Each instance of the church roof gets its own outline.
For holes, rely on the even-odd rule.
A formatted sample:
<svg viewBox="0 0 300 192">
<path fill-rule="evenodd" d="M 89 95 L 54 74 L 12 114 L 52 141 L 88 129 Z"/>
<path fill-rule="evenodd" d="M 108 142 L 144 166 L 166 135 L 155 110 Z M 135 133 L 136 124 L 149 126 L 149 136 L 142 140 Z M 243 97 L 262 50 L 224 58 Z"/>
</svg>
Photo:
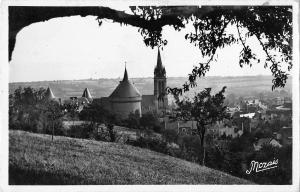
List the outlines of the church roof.
<svg viewBox="0 0 300 192">
<path fill-rule="evenodd" d="M 92 97 L 88 88 L 85 88 L 85 89 L 83 93 L 82 97 L 89 99 L 92 99 Z"/>
<path fill-rule="evenodd" d="M 55 97 L 51 89 L 50 88 L 49 86 L 46 91 L 45 96 L 47 99 L 55 99 Z"/>
<path fill-rule="evenodd" d="M 118 99 L 122 100 L 127 99 L 141 99 L 141 95 L 139 91 L 137 89 L 132 82 L 130 82 L 128 78 L 128 74 L 126 69 L 125 67 L 124 75 L 123 79 L 109 97 L 109 98 L 117 101 Z"/>
</svg>

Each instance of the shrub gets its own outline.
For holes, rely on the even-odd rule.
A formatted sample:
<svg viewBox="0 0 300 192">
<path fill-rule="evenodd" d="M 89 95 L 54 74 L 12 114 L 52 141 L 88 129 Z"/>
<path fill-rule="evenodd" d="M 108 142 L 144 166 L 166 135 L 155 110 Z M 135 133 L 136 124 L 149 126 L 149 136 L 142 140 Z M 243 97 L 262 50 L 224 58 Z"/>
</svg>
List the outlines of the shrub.
<svg viewBox="0 0 300 192">
<path fill-rule="evenodd" d="M 153 131 L 157 133 L 162 133 L 163 131 L 163 127 L 160 125 L 154 125 L 153 127 Z"/>
<path fill-rule="evenodd" d="M 88 138 L 95 138 L 95 128 L 94 124 L 89 123 L 85 123 L 81 125 L 74 125 L 70 126 L 70 128 L 67 133 L 68 136 L 76 138 L 83 138 L 87 139 Z"/>
<path fill-rule="evenodd" d="M 178 134 L 176 130 L 172 129 L 167 129 L 165 130 L 164 130 L 162 134 L 164 138 L 166 141 L 166 142 L 170 143 L 174 142 L 176 143 L 178 136 Z"/>
<path fill-rule="evenodd" d="M 140 116 L 137 110 L 135 113 L 131 113 L 129 114 L 127 119 L 124 120 L 124 124 L 128 127 L 131 128 L 136 129 L 140 128 Z"/>
<path fill-rule="evenodd" d="M 67 135 L 67 133 L 65 129 L 63 128 L 62 119 L 51 120 L 44 115 L 45 114 L 40 114 L 40 115 L 38 119 L 36 124 L 36 128 L 34 131 L 34 132 L 48 134 L 52 134 L 52 128 L 54 128 L 54 134 L 57 135 L 63 135 L 63 136 Z"/>
<path fill-rule="evenodd" d="M 166 154 L 168 150 L 167 145 L 167 143 L 158 139 L 151 138 L 147 137 L 140 137 L 137 140 L 133 141 L 127 141 L 126 144 L 128 144 L 139 147 L 144 148 L 146 148 L 157 152 L 164 153 Z"/>
</svg>

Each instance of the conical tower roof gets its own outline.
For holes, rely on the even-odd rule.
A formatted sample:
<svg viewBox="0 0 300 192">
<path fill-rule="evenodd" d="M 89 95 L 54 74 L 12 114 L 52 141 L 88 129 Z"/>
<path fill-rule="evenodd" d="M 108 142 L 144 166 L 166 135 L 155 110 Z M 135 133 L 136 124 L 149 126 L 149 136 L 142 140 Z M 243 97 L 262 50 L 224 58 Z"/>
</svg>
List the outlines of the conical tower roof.
<svg viewBox="0 0 300 192">
<path fill-rule="evenodd" d="M 123 81 L 128 81 L 128 75 L 127 70 L 125 65 L 124 77 L 123 75 Z"/>
<path fill-rule="evenodd" d="M 88 100 L 92 99 L 92 97 L 88 88 L 85 88 L 85 89 L 83 93 L 82 97 L 89 99 Z"/>
<path fill-rule="evenodd" d="M 127 71 L 125 66 L 124 76 L 123 79 L 109 97 L 111 100 L 116 101 L 122 101 L 137 100 L 141 100 L 141 95 L 139 91 L 137 89 L 132 82 L 129 81 Z"/>
<path fill-rule="evenodd" d="M 55 99 L 55 97 L 51 89 L 50 88 L 49 86 L 46 91 L 45 97 L 48 99 Z"/>
</svg>

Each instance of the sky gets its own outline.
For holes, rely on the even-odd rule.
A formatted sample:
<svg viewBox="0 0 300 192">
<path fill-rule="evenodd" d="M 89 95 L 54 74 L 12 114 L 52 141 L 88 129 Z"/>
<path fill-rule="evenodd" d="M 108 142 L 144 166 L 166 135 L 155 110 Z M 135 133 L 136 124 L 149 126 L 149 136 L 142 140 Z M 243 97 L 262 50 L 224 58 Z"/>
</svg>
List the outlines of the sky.
<svg viewBox="0 0 300 192">
<path fill-rule="evenodd" d="M 64 80 L 110 78 L 118 78 L 123 76 L 125 61 L 128 72 L 130 78 L 139 77 L 153 77 L 153 71 L 156 64 L 157 56 L 157 48 L 152 49 L 144 44 L 143 39 L 136 27 L 120 25 L 109 20 L 105 19 L 100 27 L 94 17 L 90 16 L 86 17 L 74 16 L 73 17 L 55 18 L 48 21 L 36 23 L 30 25 L 24 28 L 18 33 L 15 47 L 10 64 L 9 82 L 19 82 L 53 80 Z M 193 29 L 188 27 L 178 32 L 173 29 L 174 28 L 169 26 L 163 28 L 162 35 L 168 40 L 168 44 L 161 50 L 162 62 L 166 69 L 168 77 L 185 77 L 191 72 L 192 68 L 200 62 L 206 61 L 201 57 L 200 50 L 184 38 L 185 34 Z M 270 70 L 264 69 L 263 64 L 254 64 L 252 68 L 246 66 L 241 69 L 238 62 L 241 49 L 241 45 L 233 45 L 223 49 L 218 52 L 218 61 L 212 63 L 208 76 L 233 76 L 256 75 L 271 75 Z M 257 52 L 258 56 L 264 57 L 262 52 L 259 48 L 258 42 L 250 39 L 248 42 Z M 234 28 L 227 29 L 234 31 Z"/>
</svg>

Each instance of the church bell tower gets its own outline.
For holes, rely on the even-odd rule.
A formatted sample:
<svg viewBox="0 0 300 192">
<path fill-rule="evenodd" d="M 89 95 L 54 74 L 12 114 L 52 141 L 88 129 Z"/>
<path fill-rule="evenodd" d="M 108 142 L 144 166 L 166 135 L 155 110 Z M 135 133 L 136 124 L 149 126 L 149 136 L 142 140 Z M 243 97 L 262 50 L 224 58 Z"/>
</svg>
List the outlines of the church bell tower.
<svg viewBox="0 0 300 192">
<path fill-rule="evenodd" d="M 166 72 L 165 68 L 162 64 L 160 52 L 160 51 L 158 48 L 157 64 L 154 70 L 154 94 L 156 101 L 156 108 L 158 113 L 167 111 L 166 110 L 168 105 L 168 100 L 166 92 L 166 84 L 167 80 L 166 76 Z"/>
</svg>

